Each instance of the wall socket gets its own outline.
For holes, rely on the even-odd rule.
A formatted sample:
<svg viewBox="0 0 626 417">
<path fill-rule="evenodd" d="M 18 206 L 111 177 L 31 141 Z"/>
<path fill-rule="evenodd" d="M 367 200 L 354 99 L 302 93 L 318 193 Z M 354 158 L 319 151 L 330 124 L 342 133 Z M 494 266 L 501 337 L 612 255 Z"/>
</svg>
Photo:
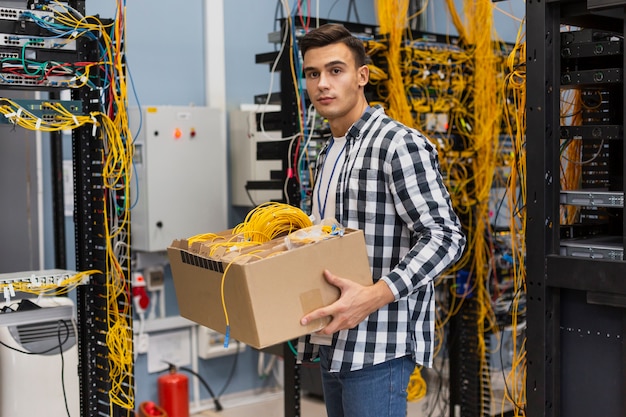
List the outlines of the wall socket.
<svg viewBox="0 0 626 417">
<path fill-rule="evenodd" d="M 144 276 L 147 286 L 147 290 L 152 291 L 163 289 L 165 280 L 164 275 L 164 268 L 161 266 L 155 266 L 144 269 Z"/>
<path fill-rule="evenodd" d="M 218 332 L 203 326 L 198 326 L 198 356 L 202 359 L 209 359 L 222 356 L 234 354 L 238 351 L 242 353 L 245 349 L 245 345 L 232 338 L 230 339 L 228 347 L 224 347 L 224 335 Z"/>
<path fill-rule="evenodd" d="M 138 354 L 145 354 L 148 352 L 149 346 L 149 336 L 146 332 L 141 334 L 135 334 L 134 337 L 134 344 L 135 352 Z"/>
</svg>

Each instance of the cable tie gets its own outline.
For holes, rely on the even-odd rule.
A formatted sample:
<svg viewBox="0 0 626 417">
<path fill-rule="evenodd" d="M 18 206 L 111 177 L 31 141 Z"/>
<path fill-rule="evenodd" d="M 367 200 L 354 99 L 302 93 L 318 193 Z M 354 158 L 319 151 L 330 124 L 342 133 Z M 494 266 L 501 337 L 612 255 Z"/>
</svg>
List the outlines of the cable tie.
<svg viewBox="0 0 626 417">
<path fill-rule="evenodd" d="M 72 115 L 73 120 L 75 125 L 78 126 L 79 124 L 79 123 L 76 116 L 74 115 Z"/>
<path fill-rule="evenodd" d="M 96 120 L 95 116 L 91 115 L 91 118 L 93 122 L 92 135 L 93 136 L 95 137 L 97 129 L 97 118 Z"/>
<path fill-rule="evenodd" d="M 5 115 L 6 118 L 10 119 L 16 116 L 16 113 L 14 112 L 6 114 Z"/>
<path fill-rule="evenodd" d="M 19 108 L 18 109 L 16 114 L 16 118 L 18 119 L 20 118 L 23 111 L 23 108 L 21 107 Z"/>
<path fill-rule="evenodd" d="M 12 283 L 11 283 L 9 284 L 8 285 L 8 289 L 11 297 L 15 297 L 15 291 Z"/>
<path fill-rule="evenodd" d="M 11 299 L 10 293 L 9 291 L 9 287 L 7 286 L 6 285 L 3 289 L 4 296 L 6 303 L 9 303 Z"/>
<path fill-rule="evenodd" d="M 39 130 L 42 122 L 42 119 L 38 118 L 36 123 L 35 130 Z"/>
</svg>

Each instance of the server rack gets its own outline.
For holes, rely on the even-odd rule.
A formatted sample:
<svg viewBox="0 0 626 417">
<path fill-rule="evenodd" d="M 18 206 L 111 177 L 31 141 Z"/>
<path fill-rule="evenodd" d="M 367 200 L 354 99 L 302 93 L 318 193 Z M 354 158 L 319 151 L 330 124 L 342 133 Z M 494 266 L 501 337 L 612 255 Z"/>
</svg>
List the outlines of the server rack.
<svg viewBox="0 0 626 417">
<path fill-rule="evenodd" d="M 74 202 L 76 261 L 78 270 L 98 270 L 104 273 L 91 275 L 90 284 L 77 289 L 79 337 L 79 370 L 81 386 L 81 416 L 104 416 L 121 417 L 133 412 L 128 406 L 134 403 L 134 375 L 132 365 L 124 370 L 114 370 L 128 373 L 119 375 L 116 382 L 111 377 L 113 364 L 110 359 L 113 353 L 108 339 L 113 331 L 131 347 L 130 351 L 116 351 L 116 355 L 125 354 L 132 358 L 132 306 L 130 302 L 131 286 L 130 222 L 117 222 L 118 232 L 122 245 L 117 258 L 120 269 L 118 276 L 125 292 L 111 295 L 110 286 L 112 277 L 110 261 L 107 257 L 107 248 L 110 244 L 105 228 L 105 223 L 111 223 L 116 214 L 111 212 L 110 207 L 127 207 L 128 184 L 124 184 L 114 192 L 105 187 L 103 172 L 104 166 L 105 145 L 90 125 L 72 130 L 72 153 L 74 168 Z M 99 110 L 104 103 L 112 103 L 114 98 L 99 89 L 106 90 L 103 79 L 96 89 L 82 88 L 71 92 L 72 96 L 83 103 L 85 113 Z M 80 58 L 88 62 L 98 61 L 96 41 L 85 40 L 80 46 Z M 84 15 L 85 1 L 78 1 L 77 5 Z M 122 321 L 117 323 L 112 311 L 117 311 Z M 118 85 L 121 80 L 107 80 Z M 119 51 L 124 51 L 124 45 L 118 45 Z M 113 24 L 111 20 L 104 20 L 108 24 Z M 109 212 L 104 208 L 109 205 Z"/>
<path fill-rule="evenodd" d="M 89 283 L 78 287 L 77 294 L 79 372 L 81 416 L 122 416 L 133 412 L 126 407 L 114 404 L 110 395 L 112 389 L 110 353 L 107 339 L 110 335 L 111 316 L 109 309 L 111 305 L 107 282 L 107 240 L 105 225 L 107 221 L 105 205 L 111 204 L 112 198 L 119 207 L 124 206 L 125 184 L 113 193 L 105 188 L 103 173 L 105 149 L 103 142 L 98 136 L 95 125 L 85 125 L 72 130 L 72 147 L 74 190 L 74 209 L 76 252 L 76 269 L 80 271 L 96 270 L 101 272 L 90 276 Z M 0 18 L 0 25 L 5 35 L 2 47 L 3 59 L 19 48 L 24 55 L 27 48 L 38 48 L 36 55 L 39 61 L 52 61 L 69 65 L 76 63 L 99 62 L 101 58 L 98 44 L 101 34 L 94 30 L 90 36 L 75 37 L 75 47 L 70 50 L 46 43 L 46 39 L 72 39 L 73 35 L 69 33 L 59 35 L 42 28 L 23 16 L 29 13 L 48 13 L 47 18 L 53 21 L 47 1 L 35 0 L 3 2 L 8 4 Z M 90 85 L 78 86 L 76 81 L 67 81 L 42 83 L 4 73 L 2 79 L 2 88 L 46 92 L 51 100 L 58 99 L 60 90 L 71 89 L 72 100 L 81 104 L 81 115 L 101 111 L 104 103 L 110 103 L 112 98 L 106 94 L 106 82 L 117 83 L 121 80 L 104 79 L 102 66 L 95 66 L 90 74 Z M 61 135 L 54 131 L 51 135 L 52 146 L 53 206 L 55 261 L 57 269 L 66 267 L 63 202 Z M 121 402 L 133 403 L 132 371 L 120 378 L 122 383 L 114 389 Z M 120 257 L 121 277 L 130 294 L 130 249 Z M 70 0 L 65 2 L 73 14 L 85 16 L 85 0 Z M 127 329 L 122 329 L 122 337 L 132 346 L 132 317 L 125 316 Z M 120 311 L 125 310 L 127 298 L 123 293 L 115 301 Z M 118 231 L 123 236 L 128 236 L 127 224 Z M 105 24 L 112 24 L 112 20 L 100 19 Z M 31 36 L 28 41 L 23 40 L 23 36 Z M 119 51 L 123 51 L 123 45 L 117 45 Z M 21 42 L 26 42 L 21 49 Z"/>
<path fill-rule="evenodd" d="M 623 123 L 624 119 L 623 47 L 617 54 L 617 68 L 596 55 L 606 55 L 606 45 L 594 38 L 576 40 L 578 48 L 598 48 L 599 53 L 578 62 L 575 80 L 569 72 L 573 66 L 571 52 L 566 51 L 562 32 L 581 29 L 614 33 L 610 40 L 623 43 L 625 1 L 535 0 L 527 2 L 527 41 L 528 49 L 527 72 L 527 263 L 527 393 L 526 416 L 623 416 L 626 412 L 626 351 L 624 344 L 626 325 L 626 264 L 623 259 L 624 237 Z M 607 154 L 604 162 L 596 161 L 596 171 L 603 171 L 603 189 L 612 193 L 605 221 L 592 222 L 590 216 L 579 224 L 567 225 L 561 219 L 560 210 L 565 206 L 594 207 L 601 195 L 593 189 L 574 190 L 574 194 L 588 196 L 583 202 L 569 199 L 572 190 L 562 190 L 560 184 L 560 145 L 569 139 L 582 141 L 582 145 L 595 144 L 598 155 Z M 613 88 L 607 107 L 616 114 L 604 114 L 600 120 L 588 118 L 588 126 L 576 127 L 579 134 L 570 138 L 561 126 L 560 103 L 561 91 L 565 88 L 605 88 Z M 613 253 L 588 243 L 583 251 L 569 251 L 572 236 L 597 237 L 607 234 L 617 242 Z M 582 188 L 586 185 L 583 171 Z"/>
</svg>

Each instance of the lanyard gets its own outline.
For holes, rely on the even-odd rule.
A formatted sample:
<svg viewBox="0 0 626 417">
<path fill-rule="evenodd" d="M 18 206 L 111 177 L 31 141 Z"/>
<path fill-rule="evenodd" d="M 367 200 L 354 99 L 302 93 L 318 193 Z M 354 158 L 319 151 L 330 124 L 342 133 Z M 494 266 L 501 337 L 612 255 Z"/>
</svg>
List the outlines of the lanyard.
<svg viewBox="0 0 626 417">
<path fill-rule="evenodd" d="M 347 144 L 347 140 L 346 140 L 334 163 L 331 171 L 330 176 L 327 181 L 328 186 L 326 187 L 326 191 L 324 199 L 324 205 L 321 204 L 321 186 L 317 186 L 317 197 L 318 207 L 321 219 L 319 220 L 321 221 L 325 219 L 325 211 L 332 180 L 339 161 L 341 159 L 344 152 Z M 329 146 L 328 150 L 333 147 L 334 142 L 334 138 L 331 138 L 331 142 Z M 321 177 L 319 181 L 323 180 L 323 173 L 328 170 L 324 167 Z M 324 166 L 327 164 L 324 162 Z"/>
</svg>

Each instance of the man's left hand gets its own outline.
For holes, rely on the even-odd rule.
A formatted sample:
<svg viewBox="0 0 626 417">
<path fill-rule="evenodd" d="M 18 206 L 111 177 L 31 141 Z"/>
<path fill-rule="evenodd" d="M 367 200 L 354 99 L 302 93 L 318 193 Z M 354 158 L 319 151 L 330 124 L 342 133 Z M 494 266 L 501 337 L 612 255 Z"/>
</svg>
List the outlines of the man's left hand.
<svg viewBox="0 0 626 417">
<path fill-rule="evenodd" d="M 355 327 L 373 312 L 395 300 L 393 294 L 387 285 L 384 281 L 379 281 L 375 284 L 371 286 L 364 286 L 333 274 L 329 271 L 325 269 L 324 273 L 325 279 L 340 290 L 340 296 L 338 300 L 327 306 L 318 309 L 304 316 L 301 320 L 301 324 L 304 325 L 314 320 L 330 316 L 332 321 L 317 333 L 323 334 L 332 334 L 338 331 Z"/>
</svg>

